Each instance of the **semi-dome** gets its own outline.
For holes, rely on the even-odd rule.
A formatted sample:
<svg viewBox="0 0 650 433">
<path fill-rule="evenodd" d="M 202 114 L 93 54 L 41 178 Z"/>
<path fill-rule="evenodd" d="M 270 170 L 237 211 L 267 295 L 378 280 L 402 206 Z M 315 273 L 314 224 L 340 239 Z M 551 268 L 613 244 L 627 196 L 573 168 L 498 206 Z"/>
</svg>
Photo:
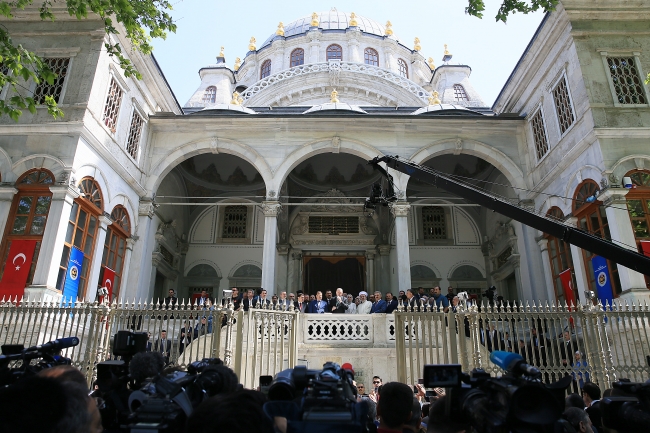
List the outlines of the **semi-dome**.
<svg viewBox="0 0 650 433">
<path fill-rule="evenodd" d="M 351 20 L 350 13 L 344 12 L 339 12 L 334 8 L 331 10 L 318 13 L 319 17 L 319 28 L 325 30 L 344 30 L 348 28 Z M 312 19 L 311 14 L 292 22 L 284 26 L 284 36 L 287 37 L 306 33 L 310 28 Z M 385 36 L 385 26 L 380 24 L 373 20 L 359 15 L 354 15 L 358 24 L 358 28 L 364 32 L 381 36 Z M 267 46 L 276 36 L 275 32 L 264 42 L 260 48 Z"/>
</svg>

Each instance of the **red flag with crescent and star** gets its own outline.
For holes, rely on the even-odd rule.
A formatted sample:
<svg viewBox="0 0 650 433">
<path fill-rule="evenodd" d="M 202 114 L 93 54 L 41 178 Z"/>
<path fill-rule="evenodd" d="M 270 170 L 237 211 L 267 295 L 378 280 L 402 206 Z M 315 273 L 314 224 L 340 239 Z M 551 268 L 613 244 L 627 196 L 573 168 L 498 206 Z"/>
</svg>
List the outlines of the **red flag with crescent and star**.
<svg viewBox="0 0 650 433">
<path fill-rule="evenodd" d="M 107 267 L 103 267 L 103 274 L 102 281 L 103 279 L 102 287 L 106 287 L 108 291 L 108 296 L 107 300 L 110 302 L 112 299 L 112 295 L 115 277 L 115 271 Z M 103 297 L 100 297 L 100 303 L 104 301 Z"/>
<path fill-rule="evenodd" d="M 29 274 L 37 240 L 12 240 L 11 244 L 4 268 L 4 272 L 0 284 L 0 299 L 5 298 L 5 299 L 18 297 L 18 301 L 24 294 L 24 290 Z"/>
</svg>

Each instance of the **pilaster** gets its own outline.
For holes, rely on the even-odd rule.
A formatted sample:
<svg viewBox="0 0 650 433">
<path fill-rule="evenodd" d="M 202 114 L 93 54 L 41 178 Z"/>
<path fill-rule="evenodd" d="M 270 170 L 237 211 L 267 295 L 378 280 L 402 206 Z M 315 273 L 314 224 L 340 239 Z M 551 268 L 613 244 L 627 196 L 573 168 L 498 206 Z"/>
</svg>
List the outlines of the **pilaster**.
<svg viewBox="0 0 650 433">
<path fill-rule="evenodd" d="M 408 216 L 410 209 L 410 203 L 401 200 L 390 205 L 391 212 L 395 219 L 396 245 L 397 258 L 398 290 L 408 291 L 411 287 L 410 268 L 410 255 L 408 237 Z"/>
<path fill-rule="evenodd" d="M 540 248 L 544 274 L 546 281 L 547 295 L 547 299 L 557 301 L 553 281 L 553 276 L 552 269 L 548 252 L 548 239 L 541 237 L 537 242 Z"/>
<path fill-rule="evenodd" d="M 0 186 L 0 233 L 4 234 L 10 211 L 13 199 L 18 190 L 12 186 Z"/>
<path fill-rule="evenodd" d="M 262 287 L 267 290 L 269 297 L 276 292 L 275 281 L 276 248 L 277 238 L 277 216 L 281 210 L 281 204 L 277 201 L 264 201 L 261 206 L 263 212 L 265 217 L 263 253 L 262 274 Z"/>
<path fill-rule="evenodd" d="M 375 285 L 375 267 L 374 265 L 376 253 L 375 248 L 367 250 L 365 255 L 366 257 L 367 268 L 366 271 L 367 275 L 366 282 L 366 288 L 369 293 L 373 292 L 377 289 Z"/>
</svg>

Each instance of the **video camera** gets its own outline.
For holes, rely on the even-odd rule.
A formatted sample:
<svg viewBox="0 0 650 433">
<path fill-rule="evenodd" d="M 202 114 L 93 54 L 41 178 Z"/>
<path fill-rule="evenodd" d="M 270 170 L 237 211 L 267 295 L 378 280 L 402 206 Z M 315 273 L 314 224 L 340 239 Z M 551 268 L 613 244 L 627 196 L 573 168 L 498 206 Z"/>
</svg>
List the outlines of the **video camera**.
<svg viewBox="0 0 650 433">
<path fill-rule="evenodd" d="M 555 384 L 547 386 L 541 382 L 541 373 L 536 368 L 524 363 L 521 356 L 512 352 L 493 351 L 490 356 L 491 361 L 506 371 L 501 378 L 493 378 L 482 369 L 475 369 L 469 374 L 463 373 L 460 365 L 425 365 L 424 370 L 424 386 L 428 388 L 446 388 L 445 414 L 452 420 L 466 420 L 479 433 L 535 432 L 552 433 L 556 431 L 556 423 L 560 420 L 564 407 L 564 392 L 571 382 L 571 377 L 565 377 Z"/>
<path fill-rule="evenodd" d="M 622 432 L 636 433 L 647 432 L 650 430 L 650 381 L 643 383 L 636 383 L 624 380 L 612 383 L 614 391 L 618 396 L 603 397 L 600 402 L 600 406 L 602 417 L 603 426 Z"/>
<path fill-rule="evenodd" d="M 61 356 L 59 353 L 64 349 L 77 346 L 80 343 L 78 337 L 67 337 L 58 339 L 39 345 L 26 348 L 21 344 L 1 346 L 2 354 L 0 357 L 0 386 L 6 386 L 11 384 L 23 377 L 35 374 L 42 370 L 59 365 L 71 365 L 72 361 L 68 358 Z"/>
<path fill-rule="evenodd" d="M 354 375 L 351 370 L 342 369 L 337 363 L 327 362 L 321 370 L 310 370 L 303 366 L 298 366 L 292 369 L 286 369 L 276 375 L 268 390 L 268 397 L 270 401 L 264 405 L 264 411 L 270 418 L 279 417 L 287 418 L 288 433 L 299 432 L 319 433 L 324 432 L 365 432 L 368 409 L 366 404 L 357 402 L 356 389 L 353 384 Z"/>
</svg>

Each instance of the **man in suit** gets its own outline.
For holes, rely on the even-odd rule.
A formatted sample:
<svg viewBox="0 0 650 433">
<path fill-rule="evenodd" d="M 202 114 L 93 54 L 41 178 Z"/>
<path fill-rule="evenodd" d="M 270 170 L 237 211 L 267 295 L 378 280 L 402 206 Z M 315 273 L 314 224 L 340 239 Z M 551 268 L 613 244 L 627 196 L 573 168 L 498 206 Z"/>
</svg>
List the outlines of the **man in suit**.
<svg viewBox="0 0 650 433">
<path fill-rule="evenodd" d="M 327 310 L 327 302 L 322 299 L 322 292 L 318 291 L 316 293 L 315 300 L 310 302 L 307 308 L 307 313 L 324 314 Z"/>
<path fill-rule="evenodd" d="M 385 313 L 387 308 L 387 303 L 382 298 L 381 292 L 379 291 L 375 291 L 374 296 L 374 301 L 371 308 L 371 314 L 374 313 Z"/>
<path fill-rule="evenodd" d="M 267 299 L 267 292 L 265 289 L 261 289 L 260 296 L 256 297 L 253 304 L 255 308 L 269 308 L 270 304 L 271 303 L 269 299 Z"/>
<path fill-rule="evenodd" d="M 250 308 L 254 307 L 254 292 L 252 289 L 248 289 L 247 293 L 242 302 L 242 304 L 244 311 L 248 311 Z"/>
<path fill-rule="evenodd" d="M 177 303 L 177 299 L 175 295 L 175 291 L 171 288 L 168 292 L 168 297 L 166 297 L 164 303 L 165 301 L 166 308 L 173 308 Z"/>
<path fill-rule="evenodd" d="M 585 410 L 589 416 L 592 423 L 599 432 L 603 431 L 602 416 L 600 405 L 601 391 L 599 387 L 594 383 L 590 382 L 586 382 L 582 389 L 582 396 L 584 401 L 587 406 Z"/>
<path fill-rule="evenodd" d="M 167 339 L 167 334 L 166 330 L 161 330 L 161 334 L 159 339 L 156 342 L 155 347 L 153 351 L 160 352 L 165 360 L 165 364 L 168 364 L 171 350 L 171 346 L 172 344 L 171 340 Z"/>
<path fill-rule="evenodd" d="M 193 338 L 197 336 L 192 326 L 188 320 L 185 326 L 180 329 L 179 351 L 179 355 L 181 355 L 186 347 L 190 344 Z"/>
<path fill-rule="evenodd" d="M 336 297 L 331 299 L 328 303 L 329 311 L 336 313 L 341 314 L 345 313 L 348 308 L 347 304 L 345 302 L 345 297 L 343 296 L 343 292 L 342 288 L 336 288 Z"/>
<path fill-rule="evenodd" d="M 547 364 L 546 354 L 547 348 L 550 348 L 550 341 L 542 337 L 538 336 L 537 330 L 534 326 L 531 329 L 531 339 L 528 345 L 528 357 L 527 355 L 528 362 L 536 366 L 546 366 Z"/>
<path fill-rule="evenodd" d="M 204 309 L 209 307 L 213 304 L 206 290 L 202 290 L 201 295 L 198 299 L 197 301 L 197 305 Z"/>
<path fill-rule="evenodd" d="M 287 299 L 287 295 L 286 291 L 282 291 L 279 296 L 278 303 L 281 309 L 286 311 L 289 307 L 290 303 L 289 299 Z"/>
<path fill-rule="evenodd" d="M 491 323 L 489 326 L 489 330 L 486 332 L 485 339 L 486 347 L 490 353 L 494 350 L 501 350 L 502 345 L 501 344 L 501 337 L 499 332 L 495 329 L 495 325 Z"/>
<path fill-rule="evenodd" d="M 417 300 L 418 302 L 417 294 L 416 290 L 412 288 L 407 291 L 406 290 L 405 296 L 404 307 L 405 305 L 407 311 L 415 311 L 414 308 L 418 305 Z"/>
<path fill-rule="evenodd" d="M 294 304 L 294 309 L 298 312 L 303 313 L 306 311 L 307 305 L 304 300 L 304 294 L 302 293 L 298 293 L 298 299 Z"/>
<path fill-rule="evenodd" d="M 573 365 L 573 355 L 578 349 L 576 343 L 572 340 L 570 331 L 564 331 L 563 335 L 563 339 L 560 345 L 560 362 L 562 367 L 568 367 Z"/>
<path fill-rule="evenodd" d="M 391 292 L 387 292 L 385 296 L 386 302 L 386 309 L 385 314 L 390 314 L 397 309 L 398 305 L 398 302 Z"/>
</svg>

